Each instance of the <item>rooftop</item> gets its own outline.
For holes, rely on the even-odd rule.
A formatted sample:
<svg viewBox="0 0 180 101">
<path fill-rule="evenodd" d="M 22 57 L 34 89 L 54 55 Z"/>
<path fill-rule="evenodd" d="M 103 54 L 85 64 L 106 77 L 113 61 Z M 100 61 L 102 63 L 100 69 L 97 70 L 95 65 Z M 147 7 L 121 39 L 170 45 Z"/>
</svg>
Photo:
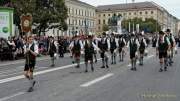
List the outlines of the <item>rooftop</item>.
<svg viewBox="0 0 180 101">
<path fill-rule="evenodd" d="M 130 3 L 129 3 L 125 4 L 127 3 L 121 4 L 117 4 L 107 5 L 103 5 L 97 6 L 97 11 L 108 11 L 121 10 L 133 9 L 137 8 L 135 9 L 148 8 L 157 8 L 163 10 L 164 10 L 164 9 L 155 3 L 154 2 L 150 2 L 146 1 L 146 2 Z"/>
</svg>

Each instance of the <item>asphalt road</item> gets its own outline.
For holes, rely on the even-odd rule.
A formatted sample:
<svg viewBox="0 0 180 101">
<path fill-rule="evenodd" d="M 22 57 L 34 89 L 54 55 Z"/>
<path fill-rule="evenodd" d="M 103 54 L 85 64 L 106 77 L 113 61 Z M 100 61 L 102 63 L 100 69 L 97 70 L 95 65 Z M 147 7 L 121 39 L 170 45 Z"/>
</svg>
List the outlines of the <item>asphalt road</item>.
<svg viewBox="0 0 180 101">
<path fill-rule="evenodd" d="M 180 54 L 177 54 L 174 59 L 174 63 L 172 67 L 169 67 L 167 72 L 159 73 L 159 61 L 155 54 L 154 49 L 149 49 L 149 53 L 147 57 L 145 57 L 145 62 L 143 67 L 137 66 L 137 72 L 130 71 L 129 58 L 128 54 L 127 54 L 124 62 L 119 62 L 115 65 L 110 65 L 110 69 L 101 69 L 101 60 L 99 59 L 98 63 L 95 64 L 95 72 L 88 71 L 88 73 L 84 73 L 85 68 L 84 63 L 82 58 L 81 61 L 81 68 L 79 69 L 74 68 L 75 64 L 72 64 L 72 61 L 68 56 L 64 58 L 56 60 L 56 67 L 49 67 L 50 61 L 47 57 L 38 60 L 37 65 L 35 72 L 35 78 L 38 82 L 35 86 L 34 92 L 28 93 L 26 92 L 29 85 L 28 80 L 24 79 L 23 74 L 23 70 L 24 62 L 21 60 L 16 62 L 6 63 L 0 63 L 0 101 L 179 101 L 180 97 L 180 78 L 180 67 L 179 69 L 180 64 L 179 60 L 180 58 Z"/>
</svg>

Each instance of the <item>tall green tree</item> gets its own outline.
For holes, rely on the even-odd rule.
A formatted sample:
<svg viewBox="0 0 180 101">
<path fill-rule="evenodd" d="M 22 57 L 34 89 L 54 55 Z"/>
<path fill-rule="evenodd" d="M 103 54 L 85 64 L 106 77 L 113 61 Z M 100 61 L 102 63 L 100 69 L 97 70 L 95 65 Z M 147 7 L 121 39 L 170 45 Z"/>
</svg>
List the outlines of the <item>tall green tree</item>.
<svg viewBox="0 0 180 101">
<path fill-rule="evenodd" d="M 26 14 L 30 13 L 32 15 L 33 19 L 33 25 L 36 26 L 36 30 L 37 30 L 39 34 L 39 36 L 41 32 L 45 32 L 49 30 L 50 29 L 57 28 L 61 30 L 67 30 L 67 27 L 66 20 L 68 16 L 67 12 L 67 8 L 65 4 L 65 0 L 9 0 L 12 5 L 11 7 L 15 8 L 14 9 L 14 22 L 19 28 L 20 30 L 20 17 L 22 14 Z"/>
</svg>

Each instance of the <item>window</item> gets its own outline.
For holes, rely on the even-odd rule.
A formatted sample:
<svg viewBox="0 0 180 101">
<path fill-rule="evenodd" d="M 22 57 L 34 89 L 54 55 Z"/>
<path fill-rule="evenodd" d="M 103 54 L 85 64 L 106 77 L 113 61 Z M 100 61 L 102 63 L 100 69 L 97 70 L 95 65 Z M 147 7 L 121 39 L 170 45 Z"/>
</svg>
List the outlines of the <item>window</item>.
<svg viewBox="0 0 180 101">
<path fill-rule="evenodd" d="M 127 13 L 122 14 L 125 16 L 126 14 Z"/>
<path fill-rule="evenodd" d="M 100 17 L 101 17 L 100 13 L 99 16 Z"/>
<path fill-rule="evenodd" d="M 151 15 L 152 14 L 155 12 L 151 11 Z"/>
<path fill-rule="evenodd" d="M 147 10 L 145 13 L 146 14 L 148 14 Z"/>
<path fill-rule="evenodd" d="M 79 9 L 79 15 L 81 15 L 80 11 L 81 12 Z"/>
<path fill-rule="evenodd" d="M 99 24 L 101 24 L 101 20 L 99 18 L 98 23 Z"/>
<path fill-rule="evenodd" d="M 69 26 L 71 24 L 71 20 L 69 18 Z"/>
<path fill-rule="evenodd" d="M 81 25 L 81 21 L 79 19 L 79 25 Z"/>
<path fill-rule="evenodd" d="M 101 28 L 99 25 L 98 29 L 100 30 Z"/>
<path fill-rule="evenodd" d="M 108 16 L 111 16 L 109 13 Z"/>
<path fill-rule="evenodd" d="M 103 14 L 104 17 L 107 15 Z"/>
<path fill-rule="evenodd" d="M 77 14 L 77 8 L 76 10 L 76 16 Z"/>
<path fill-rule="evenodd" d="M 105 20 L 103 20 L 103 24 L 105 24 Z"/>
<path fill-rule="evenodd" d="M 136 15 L 136 12 L 134 12 L 134 15 Z"/>
<path fill-rule="evenodd" d="M 140 15 L 142 15 L 142 12 L 140 12 Z"/>
<path fill-rule="evenodd" d="M 131 13 L 128 14 L 131 15 Z"/>
</svg>

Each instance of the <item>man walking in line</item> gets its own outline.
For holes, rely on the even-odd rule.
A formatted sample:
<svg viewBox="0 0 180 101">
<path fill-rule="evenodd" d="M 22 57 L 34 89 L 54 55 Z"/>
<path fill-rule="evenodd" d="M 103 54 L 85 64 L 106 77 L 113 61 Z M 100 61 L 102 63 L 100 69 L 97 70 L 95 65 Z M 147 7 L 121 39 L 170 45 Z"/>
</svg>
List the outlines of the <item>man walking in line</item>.
<svg viewBox="0 0 180 101">
<path fill-rule="evenodd" d="M 162 31 L 159 32 L 159 37 L 157 41 L 156 48 L 157 46 L 156 51 L 156 55 L 159 56 L 160 62 L 160 67 L 159 72 L 162 72 L 163 71 L 163 67 L 164 67 L 164 71 L 167 71 L 167 55 L 170 48 L 170 42 L 168 38 L 166 37 L 164 32 Z"/>
<path fill-rule="evenodd" d="M 52 37 L 49 38 L 50 42 L 49 40 L 49 45 L 48 52 L 51 58 L 51 67 L 54 67 L 55 66 L 55 62 L 54 64 L 55 60 L 55 54 L 57 49 L 56 48 L 55 41 L 54 43 L 54 38 Z"/>
<path fill-rule="evenodd" d="M 27 43 L 24 48 L 25 56 L 26 61 L 25 62 L 24 74 L 27 79 L 28 79 L 30 83 L 30 88 L 29 86 L 28 92 L 32 92 L 33 90 L 33 88 L 36 82 L 33 77 L 33 72 L 35 67 L 36 61 L 36 57 L 38 54 L 38 48 L 37 44 L 34 43 L 34 38 L 31 36 L 29 36 L 27 40 Z"/>
<path fill-rule="evenodd" d="M 125 38 L 124 40 L 123 35 L 120 35 L 119 38 L 118 42 L 119 50 L 119 54 L 120 62 L 123 62 L 124 60 L 125 49 L 126 43 Z"/>
</svg>

